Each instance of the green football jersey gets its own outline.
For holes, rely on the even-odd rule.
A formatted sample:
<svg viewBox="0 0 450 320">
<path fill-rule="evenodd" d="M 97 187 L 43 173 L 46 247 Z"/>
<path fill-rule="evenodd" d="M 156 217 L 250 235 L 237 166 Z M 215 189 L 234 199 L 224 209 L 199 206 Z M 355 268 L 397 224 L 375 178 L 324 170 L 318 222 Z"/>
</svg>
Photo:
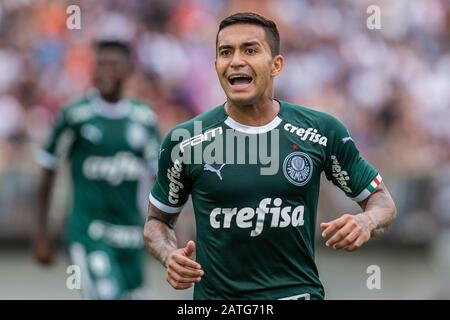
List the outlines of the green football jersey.
<svg viewBox="0 0 450 320">
<path fill-rule="evenodd" d="M 38 155 L 38 163 L 49 169 L 56 169 L 64 156 L 69 161 L 73 188 L 73 203 L 67 226 L 67 240 L 86 242 L 99 240 L 108 245 L 120 248 L 133 248 L 142 247 L 142 235 L 143 215 L 138 203 L 139 187 L 143 177 L 153 164 L 156 169 L 160 139 L 158 133 L 155 114 L 148 105 L 129 99 L 123 99 L 114 104 L 108 103 L 96 95 L 89 95 L 62 109 L 55 123 L 50 139 Z"/>
<path fill-rule="evenodd" d="M 172 129 L 161 146 L 157 179 L 149 196 L 151 204 L 168 213 L 179 213 L 191 194 L 195 213 L 197 233 L 196 243 L 197 247 L 196 258 L 201 265 L 205 273 L 201 281 L 194 286 L 194 299 L 279 299 L 291 297 L 318 299 L 324 298 L 324 291 L 314 259 L 314 247 L 316 216 L 321 172 L 347 195 L 356 201 L 364 200 L 382 180 L 377 171 L 361 156 L 346 128 L 331 115 L 279 100 L 281 107 L 279 113 L 275 119 L 265 126 L 253 127 L 240 124 L 227 116 L 223 104 Z"/>
</svg>

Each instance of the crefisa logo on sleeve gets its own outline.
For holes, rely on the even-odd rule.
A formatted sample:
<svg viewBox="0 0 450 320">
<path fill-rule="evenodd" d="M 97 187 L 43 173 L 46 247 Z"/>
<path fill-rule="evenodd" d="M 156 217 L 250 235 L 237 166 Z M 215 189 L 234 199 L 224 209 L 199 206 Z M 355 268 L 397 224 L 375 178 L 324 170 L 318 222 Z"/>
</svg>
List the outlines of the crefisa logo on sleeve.
<svg viewBox="0 0 450 320">
<path fill-rule="evenodd" d="M 293 152 L 286 157 L 283 164 L 283 171 L 286 178 L 293 184 L 297 186 L 303 186 L 307 184 L 311 178 L 313 171 L 313 162 L 310 156 L 303 152 Z"/>
</svg>

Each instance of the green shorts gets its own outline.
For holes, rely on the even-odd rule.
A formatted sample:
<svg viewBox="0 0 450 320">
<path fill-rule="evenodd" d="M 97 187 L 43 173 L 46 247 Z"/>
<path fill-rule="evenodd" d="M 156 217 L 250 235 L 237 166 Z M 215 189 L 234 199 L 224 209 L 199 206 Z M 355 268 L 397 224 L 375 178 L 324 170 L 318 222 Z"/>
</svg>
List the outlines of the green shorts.
<svg viewBox="0 0 450 320">
<path fill-rule="evenodd" d="M 78 266 L 80 271 L 80 281 L 83 298 L 90 299 L 128 299 L 137 298 L 142 292 L 144 281 L 144 277 L 143 273 L 144 253 L 144 249 L 129 249 L 115 248 L 107 245 L 99 241 L 90 241 L 88 242 L 69 242 L 69 248 L 71 263 Z"/>
</svg>

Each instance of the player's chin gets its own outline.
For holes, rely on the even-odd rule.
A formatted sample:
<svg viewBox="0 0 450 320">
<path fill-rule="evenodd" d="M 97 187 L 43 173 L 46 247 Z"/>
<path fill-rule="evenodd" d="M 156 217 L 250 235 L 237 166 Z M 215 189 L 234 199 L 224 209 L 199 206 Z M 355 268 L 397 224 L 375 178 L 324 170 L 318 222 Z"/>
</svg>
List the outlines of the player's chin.
<svg viewBox="0 0 450 320">
<path fill-rule="evenodd" d="M 250 92 L 228 92 L 227 96 L 229 101 L 233 104 L 239 106 L 251 105 L 256 99 L 255 98 L 255 94 Z"/>
<path fill-rule="evenodd" d="M 101 94 L 105 95 L 109 95 L 114 93 L 117 89 L 118 85 L 115 82 L 108 79 L 106 79 L 102 81 L 98 81 L 98 82 L 96 85 Z"/>
</svg>

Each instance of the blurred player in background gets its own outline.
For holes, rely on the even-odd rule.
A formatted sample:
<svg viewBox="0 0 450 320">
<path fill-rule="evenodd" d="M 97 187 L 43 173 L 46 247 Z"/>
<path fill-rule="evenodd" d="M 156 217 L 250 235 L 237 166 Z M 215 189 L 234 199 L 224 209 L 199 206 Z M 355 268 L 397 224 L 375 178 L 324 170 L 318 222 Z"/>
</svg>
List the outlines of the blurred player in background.
<svg viewBox="0 0 450 320">
<path fill-rule="evenodd" d="M 382 233 L 393 221 L 396 210 L 392 199 L 377 170 L 362 157 L 344 125 L 333 116 L 273 98 L 273 80 L 283 70 L 284 58 L 279 54 L 280 42 L 276 24 L 254 13 L 239 13 L 225 19 L 220 23 L 216 44 L 216 72 L 227 98 L 225 103 L 173 129 L 162 144 L 157 180 L 151 192 L 149 210 L 144 235 L 150 251 L 167 269 L 167 280 L 175 289 L 186 289 L 195 284 L 193 299 L 324 299 L 324 292 L 314 260 L 314 239 L 321 172 L 362 207 L 362 212 L 356 215 L 344 214 L 335 220 L 321 224 L 327 246 L 352 252 L 359 248 L 373 236 Z M 237 132 L 248 138 L 252 136 L 266 142 L 280 166 L 271 174 L 261 174 L 262 163 L 237 164 L 228 147 Z M 173 225 L 191 193 L 194 207 L 197 229 L 196 243 L 190 240 L 184 248 L 177 248 Z M 188 162 L 187 159 L 196 159 L 198 147 L 202 155 L 212 147 L 223 152 L 222 163 Z M 248 160 L 251 149 L 250 142 L 236 154 L 245 154 Z M 187 131 L 194 135 L 191 139 L 179 139 L 181 133 Z M 195 128 L 199 122 L 202 126 L 202 135 Z"/>
<path fill-rule="evenodd" d="M 127 44 L 117 41 L 102 41 L 96 44 L 96 68 L 94 78 L 95 89 L 90 94 L 62 109 L 56 121 L 50 138 L 44 148 L 39 152 L 38 161 L 43 168 L 39 191 L 39 208 L 34 238 L 34 256 L 40 263 L 47 264 L 52 261 L 53 252 L 47 225 L 51 191 L 55 178 L 55 173 L 64 157 L 68 158 L 73 186 L 73 204 L 67 224 L 66 239 L 69 247 L 71 262 L 80 267 L 82 288 L 84 297 L 94 299 L 123 299 L 132 298 L 143 287 L 143 248 L 142 235 L 143 215 L 138 202 L 139 188 L 147 169 L 151 170 L 157 156 L 159 147 L 159 140 L 156 115 L 149 106 L 143 103 L 125 98 L 123 92 L 126 81 L 132 70 L 130 49 Z"/>
</svg>

